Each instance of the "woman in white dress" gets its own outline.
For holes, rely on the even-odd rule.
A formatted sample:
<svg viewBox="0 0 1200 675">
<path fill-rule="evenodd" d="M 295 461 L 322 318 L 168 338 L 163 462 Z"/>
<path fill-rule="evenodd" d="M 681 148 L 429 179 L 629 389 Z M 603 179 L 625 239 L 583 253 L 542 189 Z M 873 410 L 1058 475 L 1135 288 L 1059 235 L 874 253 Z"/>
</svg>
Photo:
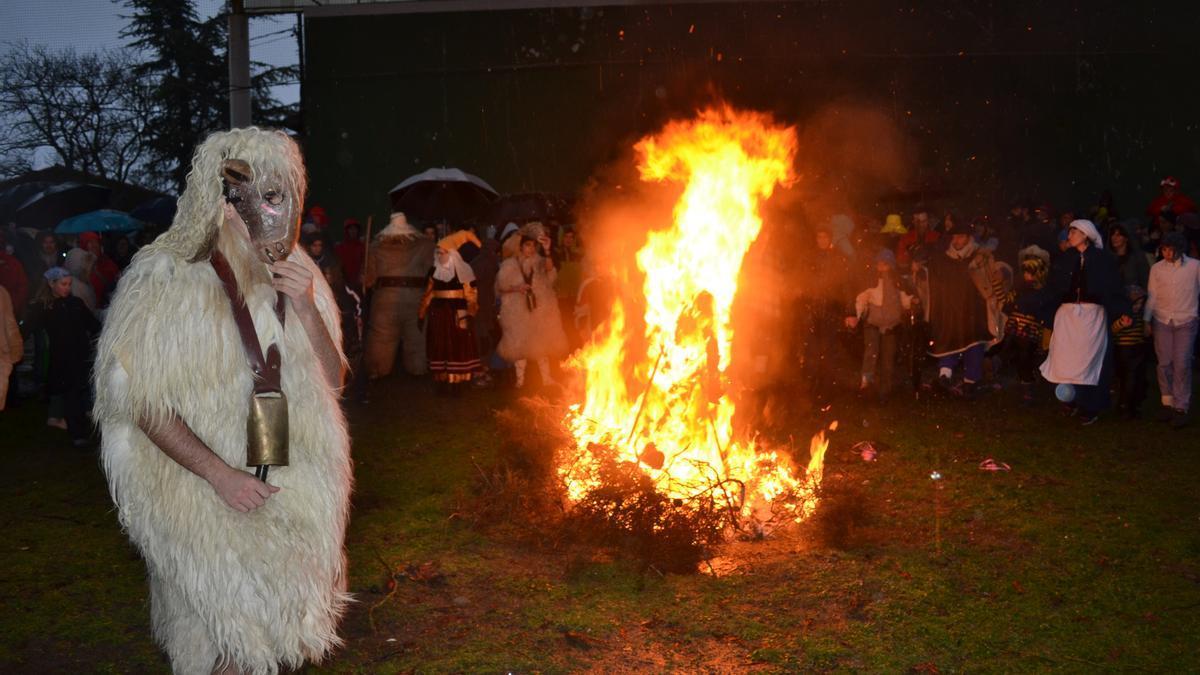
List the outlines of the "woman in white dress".
<svg viewBox="0 0 1200 675">
<path fill-rule="evenodd" d="M 496 280 L 496 291 L 502 300 L 498 318 L 503 333 L 496 352 L 503 358 L 515 364 L 517 388 L 524 387 L 526 370 L 529 360 L 534 360 L 538 365 L 543 385 L 554 383 L 550 370 L 550 358 L 564 356 L 568 350 L 566 337 L 562 326 L 555 288 L 557 273 L 550 255 L 551 239 L 541 230 L 521 233 L 519 254 L 506 259 L 501 265 Z"/>
</svg>

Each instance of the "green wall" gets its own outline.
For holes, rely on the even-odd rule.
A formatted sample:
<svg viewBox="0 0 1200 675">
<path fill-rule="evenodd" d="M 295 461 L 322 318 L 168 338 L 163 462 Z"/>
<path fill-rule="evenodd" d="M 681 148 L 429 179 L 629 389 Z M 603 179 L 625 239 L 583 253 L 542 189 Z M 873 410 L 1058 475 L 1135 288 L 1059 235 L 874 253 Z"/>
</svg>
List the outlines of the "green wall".
<svg viewBox="0 0 1200 675">
<path fill-rule="evenodd" d="M 1188 4 L 989 2 L 811 2 L 513 11 L 313 19 L 306 23 L 306 70 L 303 87 L 312 201 L 324 205 L 336 222 L 346 215 L 387 217 L 386 191 L 407 176 L 433 166 L 455 166 L 479 175 L 503 191 L 579 189 L 605 163 L 617 157 L 640 135 L 721 95 L 737 105 L 769 110 L 790 121 L 802 121 L 830 102 L 851 102 L 882 110 L 915 144 L 907 184 L 950 188 L 965 210 L 999 208 L 1017 196 L 1086 207 L 1102 187 L 1113 187 L 1122 213 L 1140 213 L 1164 173 L 1175 173 L 1194 195 L 1200 192 L 1200 126 L 1194 41 L 1200 32 L 1199 13 Z"/>
</svg>

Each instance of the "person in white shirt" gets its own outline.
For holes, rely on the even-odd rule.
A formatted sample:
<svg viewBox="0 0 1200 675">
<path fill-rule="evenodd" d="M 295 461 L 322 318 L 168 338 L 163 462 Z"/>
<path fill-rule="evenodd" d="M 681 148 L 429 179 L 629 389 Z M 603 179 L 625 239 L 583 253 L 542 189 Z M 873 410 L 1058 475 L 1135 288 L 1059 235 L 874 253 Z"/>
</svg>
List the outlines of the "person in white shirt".
<svg viewBox="0 0 1200 675">
<path fill-rule="evenodd" d="M 901 288 L 899 278 L 896 272 L 896 258 L 890 249 L 885 248 L 880 250 L 876 258 L 877 283 L 859 293 L 855 300 L 855 315 L 845 318 L 845 325 L 853 330 L 861 321 L 864 325 L 864 349 L 860 388 L 863 392 L 872 386 L 876 386 L 880 402 L 886 401 L 891 392 L 896 355 L 896 329 L 900 326 L 905 313 L 912 308 L 913 296 Z"/>
<path fill-rule="evenodd" d="M 1192 386 L 1191 377 L 1193 350 L 1197 334 L 1198 301 L 1200 301 L 1200 261 L 1186 256 L 1187 245 L 1184 236 L 1177 232 L 1170 232 L 1164 237 L 1161 247 L 1163 259 L 1152 266 L 1149 279 L 1145 316 L 1147 327 L 1153 334 L 1155 350 L 1158 362 L 1157 373 L 1163 409 L 1158 419 L 1168 421 L 1176 428 L 1185 426 Z"/>
</svg>

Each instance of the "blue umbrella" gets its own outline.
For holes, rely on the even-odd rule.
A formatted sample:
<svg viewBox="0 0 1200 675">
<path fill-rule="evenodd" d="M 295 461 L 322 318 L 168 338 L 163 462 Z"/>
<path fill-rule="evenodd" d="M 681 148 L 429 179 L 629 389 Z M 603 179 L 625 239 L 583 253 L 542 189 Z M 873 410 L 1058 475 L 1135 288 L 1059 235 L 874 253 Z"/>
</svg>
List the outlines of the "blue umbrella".
<svg viewBox="0 0 1200 675">
<path fill-rule="evenodd" d="M 55 229 L 57 234 L 77 234 L 85 232 L 124 232 L 142 229 L 143 223 L 133 218 L 128 213 L 106 209 L 102 209 L 71 217 L 61 221 Z"/>
</svg>

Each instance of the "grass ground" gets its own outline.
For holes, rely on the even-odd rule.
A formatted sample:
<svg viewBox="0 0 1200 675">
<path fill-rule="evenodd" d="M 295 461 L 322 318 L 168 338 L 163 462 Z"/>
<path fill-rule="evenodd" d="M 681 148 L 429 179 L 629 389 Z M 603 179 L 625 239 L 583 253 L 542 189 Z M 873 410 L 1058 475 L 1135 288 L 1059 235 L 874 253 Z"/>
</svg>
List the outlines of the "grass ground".
<svg viewBox="0 0 1200 675">
<path fill-rule="evenodd" d="M 490 411 L 507 404 L 504 393 L 472 391 L 456 402 L 433 398 L 415 383 L 392 380 L 374 388 L 372 405 L 351 409 L 357 484 L 347 546 L 356 605 L 344 622 L 346 648 L 312 673 L 648 671 L 1183 671 L 1200 669 L 1200 485 L 1200 445 L 1195 427 L 1176 433 L 1149 421 L 1109 420 L 1084 429 L 1049 405 L 1027 412 L 1011 393 L 998 392 L 978 401 L 894 401 L 888 408 L 845 406 L 831 411 L 841 422 L 827 459 L 827 485 L 862 508 L 848 535 L 834 542 L 811 526 L 764 541 L 730 544 L 703 574 L 662 576 L 602 551 L 558 548 L 511 526 L 472 527 L 455 514 L 480 465 L 487 466 L 497 442 Z M 72 451 L 60 431 L 44 427 L 41 406 L 31 403 L 0 415 L 0 512 L 6 537 L 0 548 L 0 672 L 165 672 L 168 667 L 151 641 L 143 564 L 119 531 L 95 456 Z M 848 448 L 862 439 L 882 445 L 877 462 L 865 463 Z M 977 464 L 987 457 L 1012 465 L 1009 472 L 982 472 Z M 797 422 L 791 432 L 806 439 L 818 423 Z"/>
</svg>

